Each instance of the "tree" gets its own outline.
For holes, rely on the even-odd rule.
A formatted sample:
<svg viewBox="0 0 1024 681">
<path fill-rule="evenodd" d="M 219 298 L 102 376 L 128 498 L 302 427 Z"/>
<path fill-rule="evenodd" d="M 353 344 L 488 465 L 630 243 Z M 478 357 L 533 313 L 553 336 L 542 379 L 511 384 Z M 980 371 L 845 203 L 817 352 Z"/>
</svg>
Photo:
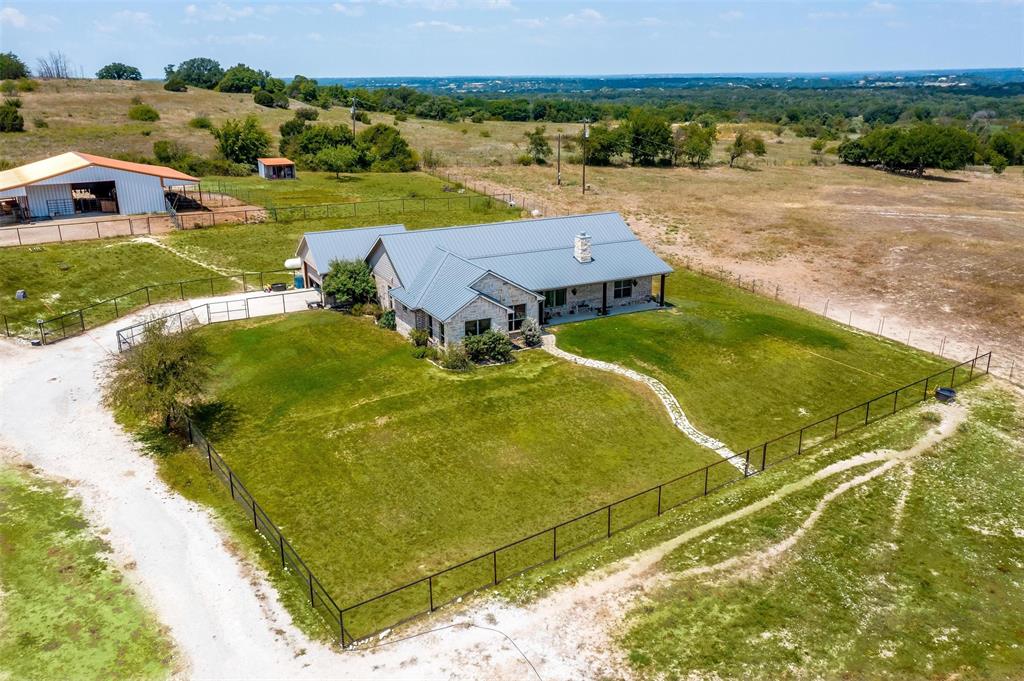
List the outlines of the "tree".
<svg viewBox="0 0 1024 681">
<path fill-rule="evenodd" d="M 343 301 L 352 304 L 358 304 L 376 302 L 377 298 L 376 286 L 369 267 L 365 261 L 359 260 L 335 260 L 330 263 L 330 268 L 323 281 L 322 290 L 325 295 L 334 297 L 338 301 Z"/>
<path fill-rule="evenodd" d="M 19 111 L 21 104 L 20 100 L 16 99 L 5 99 L 4 103 L 0 106 L 0 132 L 22 132 L 24 129 L 24 120 Z"/>
<path fill-rule="evenodd" d="M 142 74 L 138 68 L 118 62 L 114 62 L 103 67 L 96 74 L 97 79 L 124 80 L 130 80 L 137 81 L 142 79 Z"/>
<path fill-rule="evenodd" d="M 249 115 L 244 120 L 232 119 L 227 120 L 220 128 L 214 128 L 213 133 L 218 142 L 217 147 L 219 152 L 229 161 L 255 166 L 257 158 L 268 155 L 271 147 L 271 136 L 260 127 L 259 120 L 253 115 Z"/>
<path fill-rule="evenodd" d="M 172 92 L 183 92 L 187 91 L 187 83 L 175 74 L 172 74 L 163 85 L 164 90 Z"/>
<path fill-rule="evenodd" d="M 535 163 L 539 164 L 543 164 L 552 153 L 551 147 L 545 135 L 546 126 L 537 126 L 532 132 L 528 132 L 524 134 L 528 141 L 528 152 L 532 157 Z"/>
<path fill-rule="evenodd" d="M 175 75 L 188 85 L 210 89 L 215 88 L 225 74 L 219 62 L 209 58 L 202 57 L 186 60 L 171 72 L 166 74 L 169 79 L 171 75 Z"/>
<path fill-rule="evenodd" d="M 112 407 L 126 411 L 137 418 L 162 423 L 165 432 L 169 432 L 175 424 L 180 424 L 185 415 L 200 402 L 209 373 L 208 353 L 203 337 L 191 330 L 173 334 L 163 322 L 154 322 L 146 328 L 142 343 L 114 357 L 110 379 L 106 387 L 106 401 Z"/>
<path fill-rule="evenodd" d="M 0 80 L 14 80 L 22 78 L 28 78 L 30 74 L 27 66 L 17 55 L 12 52 L 0 53 Z"/>
<path fill-rule="evenodd" d="M 375 172 L 403 172 L 415 170 L 418 164 L 418 158 L 407 142 L 401 135 L 397 128 L 383 124 L 375 124 L 361 131 L 357 137 L 357 146 L 365 156 L 367 168 Z"/>
<path fill-rule="evenodd" d="M 647 110 L 638 110 L 631 113 L 624 125 L 632 163 L 636 165 L 652 165 L 661 157 L 667 154 L 672 147 L 672 132 L 665 119 Z"/>
<path fill-rule="evenodd" d="M 624 152 L 626 142 L 623 127 L 611 128 L 602 124 L 597 124 L 589 127 L 589 137 L 584 141 L 582 131 L 579 137 L 580 144 L 586 144 L 586 163 L 593 165 L 610 165 L 614 157 Z"/>
<path fill-rule="evenodd" d="M 354 147 L 347 146 L 328 147 L 321 150 L 314 156 L 313 163 L 317 169 L 329 172 L 334 172 L 338 178 L 342 172 L 354 172 L 360 170 L 360 156 Z"/>
<path fill-rule="evenodd" d="M 344 146 L 354 146 L 355 140 L 349 127 L 342 124 L 333 126 L 324 124 L 318 125 L 306 125 L 296 118 L 281 125 L 282 140 L 280 147 L 282 154 L 293 157 L 313 157 L 321 150 L 329 147 Z"/>
<path fill-rule="evenodd" d="M 269 77 L 269 73 L 265 71 L 258 71 L 240 62 L 226 71 L 216 86 L 217 90 L 222 92 L 251 93 L 257 88 L 264 88 Z"/>
<path fill-rule="evenodd" d="M 37 72 L 39 77 L 43 79 L 68 79 L 72 77 L 72 69 L 71 64 L 67 56 L 62 51 L 51 51 L 48 55 L 37 60 Z"/>
<path fill-rule="evenodd" d="M 729 148 L 729 166 L 733 167 L 735 161 L 740 158 L 747 155 L 762 156 L 766 155 L 766 147 L 763 139 L 758 135 L 742 130 L 737 133 L 732 145 Z"/>
<path fill-rule="evenodd" d="M 894 172 L 911 172 L 920 176 L 929 168 L 952 170 L 962 168 L 972 161 L 978 150 L 978 144 L 976 136 L 964 129 L 952 126 L 940 126 L 932 124 L 918 124 L 908 129 L 884 126 L 875 128 L 857 140 L 843 143 L 839 148 L 839 156 L 844 163 L 879 166 Z"/>
<path fill-rule="evenodd" d="M 185 160 L 190 154 L 187 148 L 177 141 L 161 140 L 153 143 L 153 148 L 154 156 L 158 162 L 167 165 L 172 166 Z"/>
<path fill-rule="evenodd" d="M 160 116 L 156 109 L 147 104 L 139 103 L 130 107 L 128 111 L 128 117 L 133 120 L 148 122 L 153 122 L 159 120 Z"/>
<path fill-rule="evenodd" d="M 717 132 L 715 127 L 706 127 L 698 122 L 692 122 L 687 125 L 679 128 L 676 143 L 676 152 L 689 163 L 699 168 L 711 158 Z"/>
</svg>

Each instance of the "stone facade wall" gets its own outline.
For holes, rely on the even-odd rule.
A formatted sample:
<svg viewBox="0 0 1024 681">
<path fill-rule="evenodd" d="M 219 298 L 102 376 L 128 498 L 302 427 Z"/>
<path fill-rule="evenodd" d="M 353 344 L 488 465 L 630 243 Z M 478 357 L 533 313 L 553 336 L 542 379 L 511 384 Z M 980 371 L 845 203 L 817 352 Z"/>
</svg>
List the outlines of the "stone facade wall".
<svg viewBox="0 0 1024 681">
<path fill-rule="evenodd" d="M 557 315 L 570 315 L 582 303 L 589 305 L 590 310 L 595 312 L 601 308 L 602 302 L 602 283 L 586 285 L 566 288 L 566 305 L 556 307 L 545 307 L 545 314 L 552 315 L 552 321 L 557 321 Z M 607 282 L 607 303 L 609 310 L 624 306 L 646 302 L 652 293 L 653 277 L 637 278 L 637 284 L 633 286 L 632 294 L 629 298 L 614 299 L 614 282 Z M 572 293 L 575 287 L 576 293 Z"/>
<path fill-rule="evenodd" d="M 516 285 L 511 284 L 497 276 L 487 274 L 475 285 L 475 289 L 509 307 L 521 304 L 526 304 L 526 317 L 539 322 L 539 302 L 534 294 Z M 508 330 L 507 319 L 502 329 Z"/>
<path fill-rule="evenodd" d="M 487 318 L 491 318 L 491 329 L 499 331 L 507 332 L 508 323 L 507 310 L 484 298 L 477 298 L 455 314 L 445 325 L 445 335 L 446 345 L 453 345 L 461 342 L 465 334 L 465 321 Z M 435 340 L 438 334 L 436 330 L 434 334 Z M 534 307 L 534 315 L 536 315 L 536 307 Z"/>
<path fill-rule="evenodd" d="M 400 287 L 400 282 L 388 255 L 381 247 L 369 256 L 368 262 L 375 281 L 379 303 L 383 309 L 392 309 L 396 306 L 389 294 L 389 289 Z"/>
</svg>

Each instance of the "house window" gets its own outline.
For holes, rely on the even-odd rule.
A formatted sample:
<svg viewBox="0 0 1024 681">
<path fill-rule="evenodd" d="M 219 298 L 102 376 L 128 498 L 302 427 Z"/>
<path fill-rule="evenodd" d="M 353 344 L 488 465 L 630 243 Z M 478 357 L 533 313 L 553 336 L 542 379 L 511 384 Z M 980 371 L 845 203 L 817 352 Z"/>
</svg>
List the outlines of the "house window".
<svg viewBox="0 0 1024 681">
<path fill-rule="evenodd" d="M 443 345 L 445 342 L 445 327 L 443 322 L 438 322 L 438 339 L 439 343 Z"/>
<path fill-rule="evenodd" d="M 465 322 L 465 336 L 472 336 L 482 334 L 490 329 L 491 325 L 491 318 L 485 318 L 483 319 L 471 320 Z"/>
<path fill-rule="evenodd" d="M 508 315 L 508 331 L 517 331 L 521 330 L 524 321 L 526 317 L 526 305 L 524 304 L 513 305 L 512 310 Z"/>
<path fill-rule="evenodd" d="M 563 306 L 566 304 L 566 289 L 560 289 L 545 291 L 545 307 L 547 308 Z"/>
<path fill-rule="evenodd" d="M 623 280 L 619 281 L 615 281 L 613 287 L 613 299 L 628 298 L 632 296 L 632 280 Z"/>
<path fill-rule="evenodd" d="M 431 315 L 427 315 L 426 322 L 426 327 L 428 334 L 428 338 L 434 338 L 433 329 L 433 319 Z"/>
</svg>

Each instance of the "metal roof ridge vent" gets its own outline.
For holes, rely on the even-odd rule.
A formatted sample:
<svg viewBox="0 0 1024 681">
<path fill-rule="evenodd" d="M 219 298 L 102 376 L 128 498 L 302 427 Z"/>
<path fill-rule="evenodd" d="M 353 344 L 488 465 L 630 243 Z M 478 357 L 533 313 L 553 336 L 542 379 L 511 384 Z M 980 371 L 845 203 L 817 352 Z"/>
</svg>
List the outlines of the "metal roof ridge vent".
<svg viewBox="0 0 1024 681">
<path fill-rule="evenodd" d="M 575 234 L 574 243 L 574 258 L 581 263 L 588 263 L 592 261 L 591 244 L 592 239 L 590 234 L 583 232 Z"/>
</svg>

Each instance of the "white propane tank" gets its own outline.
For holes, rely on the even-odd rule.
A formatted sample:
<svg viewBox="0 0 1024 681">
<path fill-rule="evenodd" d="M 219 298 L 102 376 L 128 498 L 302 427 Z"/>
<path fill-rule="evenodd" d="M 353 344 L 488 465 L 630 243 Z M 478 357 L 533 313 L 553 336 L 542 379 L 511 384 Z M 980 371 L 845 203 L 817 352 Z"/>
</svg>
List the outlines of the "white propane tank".
<svg viewBox="0 0 1024 681">
<path fill-rule="evenodd" d="M 284 269 L 292 270 L 296 270 L 301 269 L 302 265 L 302 260 L 297 257 L 293 257 L 295 258 L 290 258 L 284 261 Z"/>
</svg>

